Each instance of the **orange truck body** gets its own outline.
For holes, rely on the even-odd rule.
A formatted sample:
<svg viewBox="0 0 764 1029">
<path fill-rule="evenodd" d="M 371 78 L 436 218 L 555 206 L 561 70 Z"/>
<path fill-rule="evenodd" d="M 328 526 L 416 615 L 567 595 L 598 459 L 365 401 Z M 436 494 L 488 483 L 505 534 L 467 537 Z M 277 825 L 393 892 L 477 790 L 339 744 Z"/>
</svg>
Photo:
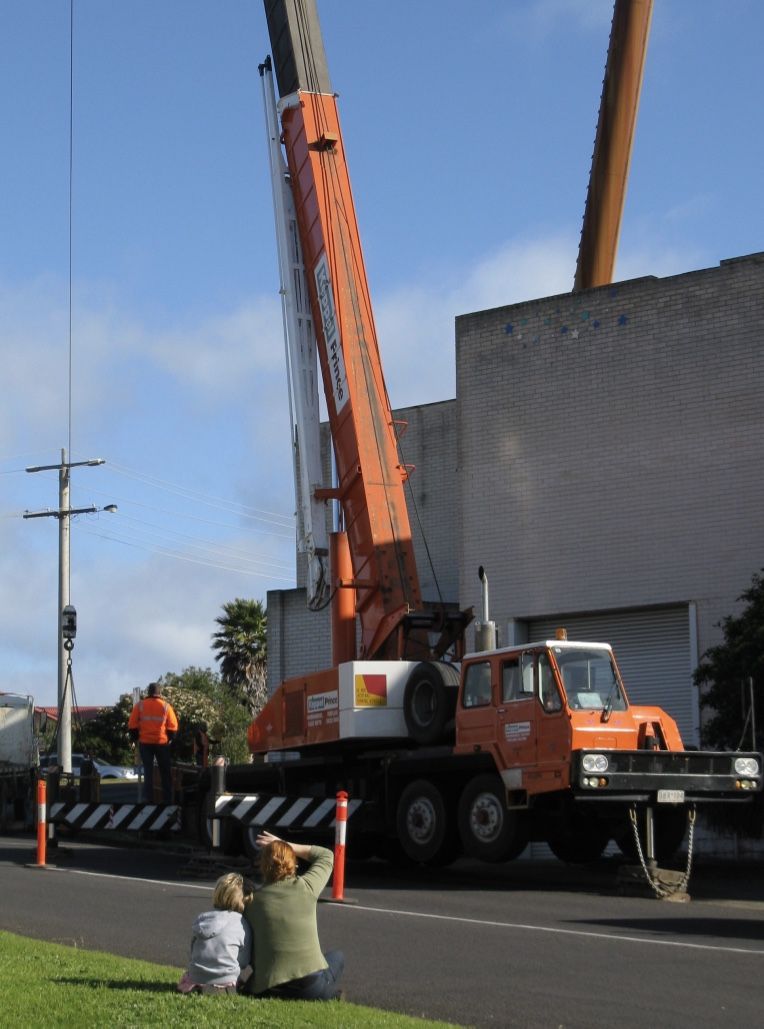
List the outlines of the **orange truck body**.
<svg viewBox="0 0 764 1029">
<path fill-rule="evenodd" d="M 675 721 L 660 707 L 630 705 L 610 646 L 557 639 L 469 654 L 459 667 L 416 661 L 355 662 L 284 682 L 249 728 L 248 741 L 256 763 L 250 771 L 251 789 L 260 777 L 270 776 L 269 797 L 275 781 L 282 796 L 331 796 L 340 788 L 359 804 L 351 828 L 351 847 L 371 839 L 377 853 L 395 843 L 410 859 L 438 865 L 463 853 L 487 861 L 510 860 L 531 840 L 545 841 L 562 860 L 592 860 L 614 839 L 628 851 L 632 838 L 629 811 L 655 811 L 659 854 L 666 858 L 684 839 L 689 806 L 709 801 L 746 800 L 761 787 L 761 760 L 756 754 L 724 754 L 685 750 Z"/>
</svg>

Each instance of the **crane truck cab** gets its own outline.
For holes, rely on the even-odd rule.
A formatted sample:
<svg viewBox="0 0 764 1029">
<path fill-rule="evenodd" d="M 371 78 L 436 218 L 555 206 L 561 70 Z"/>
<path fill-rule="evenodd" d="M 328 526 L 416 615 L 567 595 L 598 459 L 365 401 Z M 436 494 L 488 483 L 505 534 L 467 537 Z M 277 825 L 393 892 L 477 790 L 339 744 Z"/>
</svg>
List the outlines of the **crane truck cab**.
<svg viewBox="0 0 764 1029">
<path fill-rule="evenodd" d="M 462 664 L 460 696 L 456 717 L 456 755 L 486 751 L 491 753 L 505 785 L 519 803 L 533 796 L 581 784 L 574 781 L 573 755 L 590 750 L 607 751 L 650 749 L 681 751 L 685 750 L 675 721 L 659 707 L 630 706 L 612 648 L 606 643 L 574 642 L 559 638 L 469 655 Z M 595 790 L 595 777 L 590 776 L 582 788 Z"/>
<path fill-rule="evenodd" d="M 465 853 L 487 860 L 504 860 L 519 853 L 528 841 L 544 841 L 561 860 L 576 862 L 596 859 L 612 838 L 629 857 L 635 849 L 631 824 L 638 810 L 650 821 L 656 856 L 666 859 L 679 847 L 686 833 L 689 813 L 697 802 L 743 799 L 762 787 L 760 756 L 686 751 L 676 723 L 662 708 L 630 704 L 611 646 L 604 643 L 568 641 L 563 630 L 557 638 L 468 655 L 462 663 L 460 692 L 456 713 L 455 756 L 489 755 L 495 770 L 466 785 L 458 802 L 458 826 Z"/>
</svg>

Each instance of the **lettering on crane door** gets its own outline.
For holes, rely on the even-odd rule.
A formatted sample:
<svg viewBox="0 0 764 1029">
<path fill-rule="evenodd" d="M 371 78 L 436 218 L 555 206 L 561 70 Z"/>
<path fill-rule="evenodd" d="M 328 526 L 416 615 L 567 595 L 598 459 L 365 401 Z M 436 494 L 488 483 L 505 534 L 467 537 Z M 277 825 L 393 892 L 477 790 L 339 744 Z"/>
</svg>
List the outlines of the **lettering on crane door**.
<svg viewBox="0 0 764 1029">
<path fill-rule="evenodd" d="M 336 411 L 340 413 L 348 398 L 347 379 L 332 288 L 326 255 L 322 254 L 314 270 L 327 354 L 327 358 L 331 371 L 333 393 Z"/>
</svg>

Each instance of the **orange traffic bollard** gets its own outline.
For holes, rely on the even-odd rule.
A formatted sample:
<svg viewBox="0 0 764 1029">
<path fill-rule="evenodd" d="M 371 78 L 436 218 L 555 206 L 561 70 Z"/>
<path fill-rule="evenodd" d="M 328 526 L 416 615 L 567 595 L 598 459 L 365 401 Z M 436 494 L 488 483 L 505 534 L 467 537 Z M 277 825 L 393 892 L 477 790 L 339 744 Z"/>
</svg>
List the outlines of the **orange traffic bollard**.
<svg viewBox="0 0 764 1029">
<path fill-rule="evenodd" d="M 37 866 L 45 866 L 46 862 L 46 834 L 47 830 L 46 817 L 46 783 L 44 779 L 40 778 L 37 783 Z"/>
<path fill-rule="evenodd" d="M 346 833 L 348 801 L 348 794 L 344 791 L 339 791 L 336 796 L 337 804 L 335 822 L 335 845 L 334 852 L 335 856 L 332 892 L 332 899 L 336 901 L 344 900 L 344 874 Z"/>
</svg>

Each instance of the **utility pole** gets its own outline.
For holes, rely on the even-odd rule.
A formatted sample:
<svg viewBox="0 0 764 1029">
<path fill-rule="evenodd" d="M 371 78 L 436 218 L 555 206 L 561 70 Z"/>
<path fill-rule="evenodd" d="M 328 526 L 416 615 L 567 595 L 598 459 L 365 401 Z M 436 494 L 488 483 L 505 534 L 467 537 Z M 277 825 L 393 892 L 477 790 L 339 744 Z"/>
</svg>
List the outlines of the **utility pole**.
<svg viewBox="0 0 764 1029">
<path fill-rule="evenodd" d="M 58 671 L 58 763 L 65 774 L 72 774 L 71 743 L 72 688 L 67 688 L 67 680 L 70 671 L 73 640 L 76 630 L 76 614 L 70 604 L 70 518 L 75 515 L 96 513 L 100 511 L 114 512 L 118 509 L 113 503 L 101 508 L 92 506 L 74 509 L 70 507 L 70 471 L 72 467 L 101 465 L 105 463 L 105 459 L 97 458 L 76 462 L 68 462 L 66 449 L 61 448 L 61 464 L 29 467 L 25 469 L 29 473 L 56 469 L 59 473 L 59 509 L 24 513 L 23 518 L 56 517 L 59 522 L 59 567 L 57 633 Z"/>
</svg>

